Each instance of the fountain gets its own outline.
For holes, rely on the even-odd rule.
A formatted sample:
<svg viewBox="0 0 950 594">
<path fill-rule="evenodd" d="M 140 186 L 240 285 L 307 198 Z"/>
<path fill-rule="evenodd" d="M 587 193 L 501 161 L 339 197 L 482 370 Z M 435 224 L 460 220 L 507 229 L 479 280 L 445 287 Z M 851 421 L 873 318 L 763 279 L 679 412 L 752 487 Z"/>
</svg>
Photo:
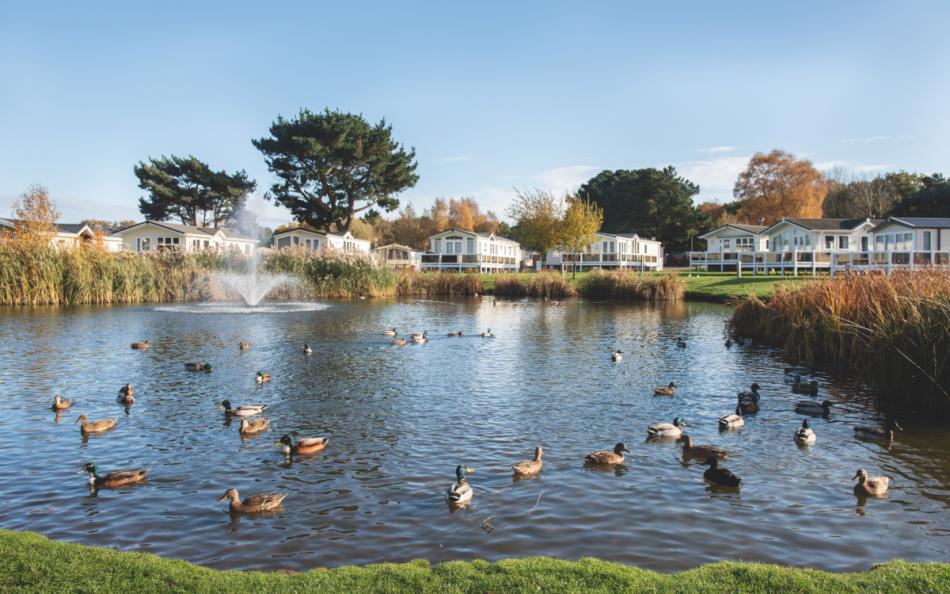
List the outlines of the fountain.
<svg viewBox="0 0 950 594">
<path fill-rule="evenodd" d="M 214 273 L 214 279 L 227 289 L 238 294 L 247 307 L 256 307 L 273 290 L 280 286 L 298 283 L 297 279 L 286 273 L 275 274 L 258 272 L 256 259 L 252 259 L 249 263 L 249 272 L 239 273 L 231 271 Z"/>
</svg>

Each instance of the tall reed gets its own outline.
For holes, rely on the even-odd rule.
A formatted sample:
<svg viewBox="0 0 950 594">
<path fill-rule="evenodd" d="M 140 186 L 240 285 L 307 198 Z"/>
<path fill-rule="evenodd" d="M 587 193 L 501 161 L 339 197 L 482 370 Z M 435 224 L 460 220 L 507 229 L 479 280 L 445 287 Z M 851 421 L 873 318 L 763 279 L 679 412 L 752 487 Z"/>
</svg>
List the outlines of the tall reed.
<svg viewBox="0 0 950 594">
<path fill-rule="evenodd" d="M 646 301 L 665 301 L 682 300 L 685 295 L 685 284 L 676 274 L 650 275 L 643 275 L 629 270 L 607 271 L 598 269 L 591 272 L 579 285 L 580 293 L 585 297 L 591 298 Z"/>
<path fill-rule="evenodd" d="M 901 412 L 950 411 L 950 275 L 939 271 L 918 271 L 891 274 L 862 274 L 842 275 L 806 285 L 795 291 L 779 289 L 767 303 L 753 297 L 738 301 L 730 325 L 733 333 L 783 348 L 789 360 L 849 368 L 880 387 L 883 402 Z"/>
<path fill-rule="evenodd" d="M 559 274 L 551 272 L 542 272 L 542 273 L 523 275 L 515 275 L 511 274 L 498 276 L 495 280 L 493 294 L 503 296 L 545 298 L 557 299 L 576 296 L 578 293 L 571 281 Z"/>
</svg>

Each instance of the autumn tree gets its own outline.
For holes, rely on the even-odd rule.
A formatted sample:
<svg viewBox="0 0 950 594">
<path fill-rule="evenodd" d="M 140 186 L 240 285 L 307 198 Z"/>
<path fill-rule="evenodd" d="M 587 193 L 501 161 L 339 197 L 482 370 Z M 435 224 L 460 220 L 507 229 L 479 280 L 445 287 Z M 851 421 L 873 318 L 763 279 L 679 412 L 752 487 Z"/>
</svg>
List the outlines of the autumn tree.
<svg viewBox="0 0 950 594">
<path fill-rule="evenodd" d="M 740 203 L 739 216 L 747 222 L 771 225 L 784 217 L 811 218 L 820 218 L 827 187 L 825 178 L 808 160 L 800 159 L 785 151 L 774 150 L 767 154 L 759 152 L 753 156 L 747 167 L 739 176 L 734 188 L 734 196 Z"/>
<path fill-rule="evenodd" d="M 341 231 L 348 230 L 356 216 L 368 211 L 392 212 L 400 206 L 396 194 L 414 186 L 418 180 L 414 149 L 407 150 L 394 139 L 391 126 L 382 120 L 372 125 L 361 116 L 327 109 L 320 114 L 304 109 L 291 119 L 277 118 L 270 127 L 270 136 L 251 141 L 263 154 L 270 170 L 278 179 L 267 196 L 290 210 L 296 219 L 318 229 L 328 229 L 332 226 Z"/>
<path fill-rule="evenodd" d="M 524 248 L 538 251 L 544 259 L 548 252 L 561 244 L 562 218 L 562 200 L 551 192 L 537 188 L 532 190 L 516 190 L 516 196 L 507 213 L 515 222 L 516 238 Z"/>
<path fill-rule="evenodd" d="M 9 232 L 8 237 L 11 241 L 23 245 L 48 245 L 57 232 L 57 223 L 59 219 L 59 213 L 46 187 L 37 184 L 32 186 L 13 203 L 13 213 L 16 220 L 13 229 Z"/>
<path fill-rule="evenodd" d="M 575 195 L 568 195 L 565 200 L 567 207 L 564 212 L 561 222 L 560 237 L 562 247 L 575 253 L 583 252 L 587 246 L 595 241 L 597 232 L 600 231 L 604 219 L 603 210 L 594 203 Z M 576 277 L 576 260 L 572 260 L 572 277 Z"/>
</svg>

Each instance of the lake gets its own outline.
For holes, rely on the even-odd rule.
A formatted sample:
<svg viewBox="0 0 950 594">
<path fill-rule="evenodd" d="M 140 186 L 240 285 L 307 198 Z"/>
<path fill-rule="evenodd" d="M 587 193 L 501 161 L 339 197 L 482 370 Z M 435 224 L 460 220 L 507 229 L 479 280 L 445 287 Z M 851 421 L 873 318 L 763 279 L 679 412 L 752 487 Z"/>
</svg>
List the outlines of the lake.
<svg viewBox="0 0 950 594">
<path fill-rule="evenodd" d="M 658 306 L 594 302 L 475 300 L 362 301 L 290 306 L 266 304 L 263 310 L 239 315 L 220 305 L 0 309 L 0 384 L 5 403 L 0 430 L 0 528 L 36 531 L 56 539 L 148 552 L 223 569 L 304 570 L 313 567 L 425 558 L 433 562 L 543 555 L 569 559 L 591 556 L 667 571 L 725 558 L 855 571 L 892 558 L 946 561 L 950 552 L 950 430 L 906 420 L 893 446 L 855 440 L 852 427 L 884 422 L 860 381 L 817 373 L 822 398 L 834 402 L 831 417 L 811 419 L 818 444 L 801 450 L 792 439 L 802 419 L 782 370 L 786 364 L 773 348 L 723 346 L 728 307 L 698 302 Z M 694 442 L 720 445 L 731 453 L 723 465 L 743 478 L 739 492 L 713 490 L 703 482 L 704 465 L 683 462 L 677 443 L 648 443 L 646 427 L 681 415 Z M 151 478 L 140 485 L 91 493 L 78 469 L 89 460 L 108 470 L 148 466 Z M 229 486 L 246 495 L 275 491 L 289 493 L 281 512 L 232 518 L 219 498 Z M 227 397 L 234 405 L 268 403 L 269 433 L 244 440 L 216 404 Z M 717 418 L 735 409 L 736 393 L 754 382 L 761 384 L 761 410 L 739 432 L 719 434 Z M 274 443 L 284 432 L 331 438 L 324 453 L 286 460 Z M 888 498 L 861 500 L 851 492 L 857 468 L 894 478 Z M 452 511 L 444 498 L 458 464 L 470 466 L 475 497 L 469 507 Z M 607 470 L 584 468 L 583 456 L 620 441 L 632 450 L 623 466 Z M 530 457 L 538 444 L 545 448 L 544 471 L 537 479 L 513 481 L 510 465 Z M 116 430 L 83 440 L 75 421 L 80 412 L 95 418 L 120 417 Z M 379 333 L 390 326 L 404 333 L 429 329 L 429 343 L 396 347 Z M 135 385 L 137 401 L 127 411 L 114 400 L 120 385 Z M 58 418 L 48 407 L 57 392 L 78 402 Z M 188 373 L 182 364 L 198 359 L 214 363 L 212 374 Z M 652 396 L 653 388 L 674 381 L 679 388 L 674 398 Z M 259 369 L 273 374 L 273 381 L 258 388 L 253 376 Z M 129 343 L 147 339 L 154 345 L 148 351 L 131 351 Z M 476 334 L 490 326 L 497 337 L 485 340 Z M 624 350 L 623 362 L 611 363 L 613 349 Z M 467 336 L 449 339 L 445 334 L 458 328 Z M 676 348 L 675 337 L 686 337 L 687 349 Z M 309 357 L 300 352 L 305 341 L 315 349 Z M 253 348 L 239 352 L 238 341 L 249 341 Z"/>
</svg>

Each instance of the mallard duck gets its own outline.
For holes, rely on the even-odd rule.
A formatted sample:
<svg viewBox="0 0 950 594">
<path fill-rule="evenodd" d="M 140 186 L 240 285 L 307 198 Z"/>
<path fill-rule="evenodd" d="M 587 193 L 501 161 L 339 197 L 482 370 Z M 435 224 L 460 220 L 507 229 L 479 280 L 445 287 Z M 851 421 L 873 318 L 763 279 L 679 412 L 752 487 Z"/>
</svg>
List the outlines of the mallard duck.
<svg viewBox="0 0 950 594">
<path fill-rule="evenodd" d="M 302 348 L 302 350 L 303 354 L 308 355 L 312 354 L 313 350 L 312 349 L 309 345 L 305 343 Z"/>
<path fill-rule="evenodd" d="M 728 414 L 719 418 L 719 425 L 720 429 L 736 429 L 744 426 L 744 421 L 742 414 L 741 405 L 737 405 L 736 409 L 734 414 Z"/>
<path fill-rule="evenodd" d="M 613 451 L 607 450 L 602 450 L 593 452 L 585 456 L 584 461 L 589 464 L 610 465 L 622 464 L 624 461 L 624 452 L 631 452 L 621 441 L 615 445 Z"/>
<path fill-rule="evenodd" d="M 406 339 L 402 338 L 398 338 L 391 341 L 391 344 L 398 346 L 403 346 L 407 343 Z"/>
<path fill-rule="evenodd" d="M 269 420 L 263 417 L 252 419 L 246 417 L 242 417 L 240 422 L 239 431 L 241 435 L 250 435 L 266 431 L 269 426 Z"/>
<path fill-rule="evenodd" d="M 450 486 L 447 492 L 447 498 L 449 502 L 455 505 L 461 505 L 470 501 L 473 495 L 473 490 L 466 477 L 466 473 L 473 473 L 473 469 L 458 465 L 455 471 L 457 482 Z"/>
<path fill-rule="evenodd" d="M 259 384 L 263 384 L 267 382 L 271 381 L 272 377 L 270 373 L 267 373 L 262 371 L 258 371 L 255 377 L 255 381 Z"/>
<path fill-rule="evenodd" d="M 522 478 L 534 476 L 542 471 L 542 459 L 543 451 L 540 446 L 535 449 L 534 459 L 528 460 L 524 460 L 512 467 L 515 475 Z"/>
<path fill-rule="evenodd" d="M 890 478 L 885 476 L 875 477 L 870 477 L 865 469 L 859 469 L 856 473 L 852 480 L 859 480 L 854 488 L 854 492 L 859 495 L 866 495 L 878 497 L 885 495 L 888 490 Z"/>
<path fill-rule="evenodd" d="M 136 350 L 144 350 L 150 348 L 150 342 L 147 340 L 140 342 L 135 342 L 131 344 L 131 349 Z"/>
<path fill-rule="evenodd" d="M 395 336 L 397 333 L 396 328 L 392 328 L 388 330 L 384 330 L 381 334 L 384 336 Z"/>
<path fill-rule="evenodd" d="M 230 500 L 229 511 L 232 513 L 256 513 L 276 510 L 280 507 L 287 494 L 283 493 L 276 493 L 253 495 L 246 498 L 242 501 L 237 490 L 233 488 L 229 488 L 217 501 Z"/>
<path fill-rule="evenodd" d="M 740 485 L 741 479 L 727 469 L 718 467 L 718 458 L 714 456 L 709 456 L 704 463 L 710 467 L 704 473 L 704 479 L 708 482 L 721 486 L 736 488 Z"/>
<path fill-rule="evenodd" d="M 194 372 L 212 372 L 212 365 L 208 363 L 200 362 L 191 362 L 189 363 L 185 363 L 184 366 L 186 370 Z"/>
<path fill-rule="evenodd" d="M 818 392 L 818 385 L 817 381 L 803 382 L 799 380 L 792 384 L 791 390 L 795 393 L 815 396 Z"/>
<path fill-rule="evenodd" d="M 494 336 L 491 329 L 490 328 L 480 334 L 481 337 L 484 337 L 489 338 L 494 337 Z"/>
<path fill-rule="evenodd" d="M 81 433 L 86 434 L 104 432 L 114 428 L 118 419 L 114 418 L 109 418 L 92 421 L 89 421 L 87 416 L 84 414 L 78 417 L 75 423 L 80 423 L 81 427 Z"/>
<path fill-rule="evenodd" d="M 680 437 L 683 431 L 682 427 L 686 425 L 685 421 L 679 417 L 675 417 L 672 423 L 657 423 L 649 426 L 647 430 L 648 438 L 673 438 Z"/>
<path fill-rule="evenodd" d="M 676 339 L 676 347 L 681 348 L 685 349 L 687 345 L 685 340 L 681 337 L 680 337 Z"/>
<path fill-rule="evenodd" d="M 118 395 L 117 402 L 128 405 L 135 403 L 134 393 L 134 389 L 131 384 L 127 384 L 118 390 Z"/>
<path fill-rule="evenodd" d="M 411 336 L 412 341 L 416 343 L 424 343 L 428 341 L 427 335 L 427 331 L 423 331 L 422 333 L 413 333 Z"/>
<path fill-rule="evenodd" d="M 654 391 L 654 395 L 661 396 L 675 396 L 676 386 L 674 382 L 670 382 L 667 387 L 657 387 Z"/>
<path fill-rule="evenodd" d="M 678 438 L 677 443 L 683 444 L 683 448 L 682 453 L 684 458 L 706 459 L 712 457 L 723 459 L 728 456 L 727 452 L 723 449 L 716 446 L 702 444 L 698 445 L 694 445 L 690 436 L 684 433 Z"/>
<path fill-rule="evenodd" d="M 284 453 L 289 456 L 292 454 L 310 454 L 319 452 L 326 448 L 328 444 L 328 438 L 321 437 L 315 438 L 303 438 L 296 440 L 290 435 L 284 434 L 279 441 L 275 442 L 275 446 L 281 446 Z"/>
<path fill-rule="evenodd" d="M 743 414 L 752 414 L 758 412 L 759 408 L 758 404 L 760 397 L 758 393 L 759 386 L 756 382 L 751 385 L 751 391 L 745 391 L 737 393 L 737 400 Z"/>
<path fill-rule="evenodd" d="M 827 416 L 830 412 L 831 402 L 827 400 L 821 402 L 811 401 L 799 401 L 796 405 L 795 409 L 797 413 L 803 414 Z"/>
<path fill-rule="evenodd" d="M 86 463 L 79 472 L 84 472 L 88 473 L 88 481 L 91 486 L 98 487 L 113 488 L 140 482 L 146 479 L 149 469 L 143 469 L 125 470 L 113 471 L 100 477 L 96 464 L 92 463 Z"/>
<path fill-rule="evenodd" d="M 462 337 L 463 335 L 462 331 L 461 330 L 457 330 L 457 331 L 450 332 L 446 335 L 449 337 Z"/>
<path fill-rule="evenodd" d="M 895 435 L 895 431 L 903 431 L 903 428 L 895 421 L 890 421 L 884 429 L 872 427 L 862 426 L 853 427 L 857 437 L 861 438 L 870 439 L 881 440 L 890 442 L 894 440 Z"/>
<path fill-rule="evenodd" d="M 240 406 L 236 408 L 232 408 L 230 401 L 226 399 L 221 402 L 218 406 L 224 409 L 226 415 L 243 417 L 259 415 L 266 411 L 267 405 L 248 405 Z"/>
<path fill-rule="evenodd" d="M 622 361 L 623 357 L 622 351 L 618 350 L 612 354 L 611 359 L 614 362 L 618 362 Z"/>
<path fill-rule="evenodd" d="M 809 420 L 804 419 L 800 428 L 795 432 L 795 442 L 801 445 L 810 445 L 816 443 L 816 434 L 809 426 Z"/>
<path fill-rule="evenodd" d="M 55 395 L 51 408 L 54 411 L 60 411 L 65 410 L 69 408 L 73 405 L 73 402 L 69 400 L 63 399 L 61 395 Z"/>
<path fill-rule="evenodd" d="M 251 347 L 250 343 L 242 341 L 240 342 L 239 343 L 239 350 L 243 351 L 245 350 L 249 350 Z"/>
</svg>

